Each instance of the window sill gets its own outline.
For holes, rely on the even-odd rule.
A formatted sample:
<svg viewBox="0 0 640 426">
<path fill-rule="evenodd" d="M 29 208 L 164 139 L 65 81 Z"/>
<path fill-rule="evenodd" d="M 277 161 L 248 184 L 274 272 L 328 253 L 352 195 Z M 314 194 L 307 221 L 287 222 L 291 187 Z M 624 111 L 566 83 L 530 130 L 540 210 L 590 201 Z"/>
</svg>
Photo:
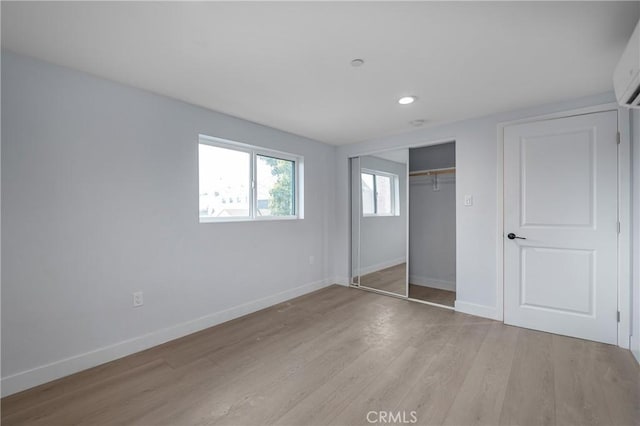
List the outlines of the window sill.
<svg viewBox="0 0 640 426">
<path fill-rule="evenodd" d="M 243 222 L 256 222 L 279 221 L 286 221 L 304 219 L 297 216 L 281 216 L 279 217 L 263 217 L 251 218 L 247 217 L 235 218 L 213 218 L 199 217 L 199 223 L 220 223 Z"/>
</svg>

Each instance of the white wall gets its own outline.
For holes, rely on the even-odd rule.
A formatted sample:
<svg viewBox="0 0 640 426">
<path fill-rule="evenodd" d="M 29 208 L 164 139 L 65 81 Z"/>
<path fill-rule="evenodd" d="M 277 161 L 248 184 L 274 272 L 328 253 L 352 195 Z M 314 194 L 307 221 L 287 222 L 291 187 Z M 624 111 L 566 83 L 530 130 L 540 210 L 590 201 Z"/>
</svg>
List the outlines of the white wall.
<svg viewBox="0 0 640 426">
<path fill-rule="evenodd" d="M 407 165 L 396 162 L 368 156 L 360 157 L 360 165 L 362 169 L 367 169 L 395 174 L 399 177 L 399 200 L 400 214 L 396 216 L 376 216 L 360 217 L 360 274 L 363 275 L 406 262 L 407 190 L 406 176 L 407 172 Z"/>
<path fill-rule="evenodd" d="M 632 262 L 633 274 L 632 283 L 632 300 L 631 349 L 640 363 L 640 110 L 634 110 L 631 115 L 631 138 L 632 160 Z"/>
<path fill-rule="evenodd" d="M 333 219 L 334 147 L 129 87 L 3 51 L 2 56 L 2 297 L 2 390 L 5 395 L 156 344 L 329 284 L 329 229 Z M 198 223 L 198 191 L 197 152 L 199 132 L 305 156 L 305 220 L 202 224 Z M 144 307 L 132 309 L 132 291 L 144 291 Z"/>
<path fill-rule="evenodd" d="M 347 166 L 349 157 L 394 148 L 426 145 L 437 142 L 456 141 L 457 229 L 456 241 L 457 253 L 456 278 L 457 294 L 456 308 L 461 311 L 501 319 L 502 315 L 502 300 L 498 300 L 498 285 L 497 254 L 498 172 L 497 125 L 501 122 L 610 102 L 614 100 L 612 92 L 573 101 L 510 112 L 422 129 L 394 136 L 385 137 L 356 144 L 338 147 L 336 163 L 336 202 L 337 206 L 334 257 L 335 277 L 344 277 L 348 274 L 349 220 L 348 185 Z M 473 195 L 474 204 L 471 208 L 463 206 L 464 194 Z"/>
</svg>

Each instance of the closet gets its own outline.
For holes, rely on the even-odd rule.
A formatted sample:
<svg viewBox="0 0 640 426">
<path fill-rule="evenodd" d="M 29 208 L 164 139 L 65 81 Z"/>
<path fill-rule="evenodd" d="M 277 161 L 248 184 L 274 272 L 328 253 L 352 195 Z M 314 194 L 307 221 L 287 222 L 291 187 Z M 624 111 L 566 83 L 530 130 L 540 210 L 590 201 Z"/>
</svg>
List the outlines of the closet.
<svg viewBox="0 0 640 426">
<path fill-rule="evenodd" d="M 408 297 L 414 299 L 453 307 L 456 297 L 456 187 L 455 142 L 410 149 L 409 154 L 409 274 Z"/>
<path fill-rule="evenodd" d="M 393 150 L 350 158 L 351 230 L 351 285 L 384 294 L 452 308 L 456 297 L 456 238 L 455 141 L 443 144 L 417 148 Z"/>
</svg>

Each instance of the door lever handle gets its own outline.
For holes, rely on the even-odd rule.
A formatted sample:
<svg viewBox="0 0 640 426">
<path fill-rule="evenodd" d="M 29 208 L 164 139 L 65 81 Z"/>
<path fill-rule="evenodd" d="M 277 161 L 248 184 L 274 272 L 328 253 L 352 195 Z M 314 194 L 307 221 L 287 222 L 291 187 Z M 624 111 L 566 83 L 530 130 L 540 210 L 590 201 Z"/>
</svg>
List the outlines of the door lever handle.
<svg viewBox="0 0 640 426">
<path fill-rule="evenodd" d="M 525 240 L 527 238 L 518 236 L 517 235 L 513 233 L 509 233 L 507 236 L 510 240 L 517 239 L 521 239 Z"/>
</svg>

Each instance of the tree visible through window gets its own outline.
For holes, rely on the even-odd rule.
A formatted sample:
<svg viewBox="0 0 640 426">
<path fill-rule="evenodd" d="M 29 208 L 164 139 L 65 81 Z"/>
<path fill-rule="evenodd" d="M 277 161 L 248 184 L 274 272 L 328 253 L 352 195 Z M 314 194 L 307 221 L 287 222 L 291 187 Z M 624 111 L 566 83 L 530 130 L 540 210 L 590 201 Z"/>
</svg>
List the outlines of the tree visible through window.
<svg viewBox="0 0 640 426">
<path fill-rule="evenodd" d="M 258 173 L 257 177 L 258 189 L 258 212 L 260 215 L 281 216 L 295 216 L 295 162 L 267 156 L 258 155 Z M 259 203 L 266 199 L 267 203 Z M 268 172 L 268 176 L 264 175 Z"/>
<path fill-rule="evenodd" d="M 298 205 L 297 181 L 302 176 L 297 176 L 299 163 L 303 158 L 267 151 L 263 149 L 201 136 L 199 147 L 199 164 L 200 222 L 239 220 L 247 220 L 272 217 L 281 218 L 299 218 Z"/>
</svg>

